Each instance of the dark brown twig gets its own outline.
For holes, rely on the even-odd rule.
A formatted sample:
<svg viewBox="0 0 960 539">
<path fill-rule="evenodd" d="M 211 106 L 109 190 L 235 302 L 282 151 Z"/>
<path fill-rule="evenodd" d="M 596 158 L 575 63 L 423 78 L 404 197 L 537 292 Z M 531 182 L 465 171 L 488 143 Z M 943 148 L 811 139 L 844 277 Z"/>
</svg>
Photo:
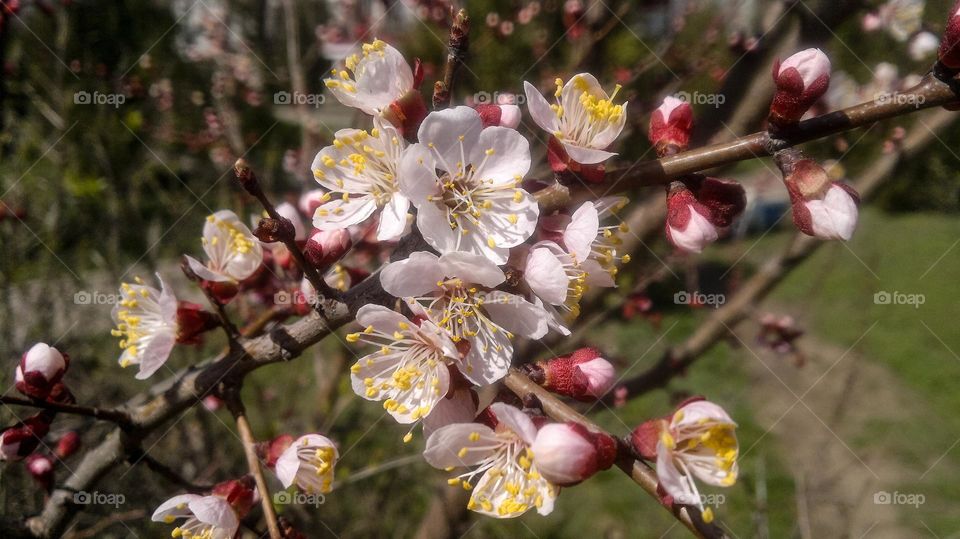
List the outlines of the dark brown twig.
<svg viewBox="0 0 960 539">
<path fill-rule="evenodd" d="M 104 409 L 73 404 L 60 403 L 33 399 L 28 399 L 10 396 L 0 396 L 0 403 L 11 405 L 27 406 L 41 409 L 82 416 L 90 417 L 101 420 L 113 422 L 121 426 L 128 426 L 131 421 L 130 415 L 123 411 L 115 409 Z"/>
<path fill-rule="evenodd" d="M 466 11 L 461 8 L 454 17 L 450 29 L 449 40 L 447 46 L 447 55 L 443 75 L 443 80 L 435 82 L 432 100 L 432 105 L 435 110 L 448 107 L 451 100 L 451 94 L 456 74 L 460 67 L 464 63 L 468 48 L 470 21 Z"/>
</svg>

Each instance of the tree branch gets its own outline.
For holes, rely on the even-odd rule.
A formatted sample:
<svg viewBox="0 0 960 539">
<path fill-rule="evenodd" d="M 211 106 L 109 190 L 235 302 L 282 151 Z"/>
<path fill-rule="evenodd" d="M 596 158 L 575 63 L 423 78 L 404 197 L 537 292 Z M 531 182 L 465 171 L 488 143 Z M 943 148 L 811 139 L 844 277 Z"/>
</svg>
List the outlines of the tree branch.
<svg viewBox="0 0 960 539">
<path fill-rule="evenodd" d="M 256 452 L 256 440 L 253 435 L 242 401 L 239 394 L 240 387 L 233 387 L 225 396 L 226 403 L 228 408 L 234 416 L 241 439 L 249 470 L 254 477 L 260 497 L 264 516 L 271 539 L 283 539 L 277 521 L 277 516 L 273 506 L 273 501 Z"/>
</svg>

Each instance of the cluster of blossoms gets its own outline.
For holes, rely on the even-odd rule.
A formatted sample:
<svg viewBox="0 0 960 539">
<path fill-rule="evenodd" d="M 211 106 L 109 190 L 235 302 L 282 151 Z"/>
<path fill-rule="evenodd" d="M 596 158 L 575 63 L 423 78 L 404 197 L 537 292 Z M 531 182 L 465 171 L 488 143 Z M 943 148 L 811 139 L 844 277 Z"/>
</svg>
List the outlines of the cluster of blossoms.
<svg viewBox="0 0 960 539">
<path fill-rule="evenodd" d="M 399 423 L 411 426 L 403 441 L 410 442 L 417 424 L 423 425 L 426 462 L 440 469 L 469 468 L 448 481 L 471 492 L 469 509 L 503 519 L 534 511 L 548 515 L 561 488 L 578 484 L 625 455 L 655 462 L 663 503 L 696 506 L 706 523 L 714 519 L 696 484 L 727 487 L 738 479 L 736 422 L 718 405 L 697 397 L 682 404 L 671 415 L 641 423 L 624 442 L 575 422 L 550 422 L 536 402 L 499 395 L 481 406 L 480 389 L 502 381 L 510 372 L 516 338 L 540 339 L 552 331 L 565 336 L 580 313 L 580 300 L 590 287 L 614 287 L 620 265 L 630 261 L 621 246 L 626 227 L 615 215 L 628 203 L 623 197 L 605 197 L 548 213 L 542 212 L 527 174 L 531 166 L 530 142 L 517 130 L 522 112 L 516 105 L 486 104 L 428 112 L 419 91 L 423 73 L 418 61 L 412 68 L 398 50 L 379 40 L 365 45 L 324 83 L 340 102 L 372 116 L 370 129 L 343 129 L 311 164 L 316 186 L 297 201 L 272 207 L 248 175 L 238 180 L 271 212 L 251 230 L 235 213 L 223 209 L 206 218 L 201 244 L 204 261 L 186 255 L 182 269 L 203 291 L 216 313 L 177 299 L 158 274 L 156 288 L 139 279 L 120 285 L 121 300 L 113 312 L 122 366 L 138 365 L 137 379 L 148 378 L 164 366 L 176 344 L 198 344 L 205 333 L 220 326 L 237 338 L 224 309 L 238 297 L 268 306 L 283 316 L 309 314 L 320 287 L 345 291 L 369 276 L 398 301 L 398 310 L 371 303 L 358 308 L 356 329 L 345 340 L 372 348 L 350 368 L 352 388 L 362 398 L 378 402 Z M 593 75 L 582 73 L 557 82 L 553 105 L 528 81 L 524 85 L 530 116 L 549 136 L 547 155 L 559 180 L 603 181 L 612 146 L 625 127 L 627 104 L 616 102 L 620 86 L 608 94 Z M 680 251 L 697 252 L 720 237 L 746 207 L 745 190 L 734 181 L 690 173 L 667 185 L 665 235 Z M 821 165 L 795 149 L 776 152 L 798 230 L 823 239 L 850 239 L 857 222 L 858 195 L 849 186 L 832 180 Z M 232 538 L 259 495 L 250 477 L 218 483 L 209 493 L 176 495 L 156 509 L 153 520 L 177 525 L 173 537 Z M 339 454 L 335 442 L 317 433 L 298 437 L 280 436 L 255 448 L 284 488 L 320 495 L 332 491 Z M 583 348 L 566 355 L 520 367 L 530 380 L 558 396 L 585 401 L 626 398 L 626 387 L 615 388 L 615 367 L 595 348 Z M 775 94 L 768 118 L 770 137 L 790 132 L 829 88 L 830 62 L 820 50 L 810 48 L 774 65 Z M 53 457 L 65 458 L 80 445 L 77 434 L 63 436 L 51 456 L 36 452 L 55 415 L 49 408 L 0 431 L 0 460 L 22 460 L 45 489 L 52 485 Z M 73 396 L 61 380 L 71 360 L 42 342 L 25 353 L 16 367 L 16 389 L 38 403 L 73 404 Z M 668 96 L 651 116 L 648 136 L 660 158 L 686 151 L 694 124 L 691 105 Z M 960 69 L 960 9 L 954 8 L 940 52 L 941 69 Z M 387 263 L 385 249 L 408 235 L 421 249 Z M 798 334 L 782 321 L 768 324 L 777 337 L 772 346 L 789 347 Z M 649 298 L 637 297 L 635 310 L 649 311 Z"/>
</svg>

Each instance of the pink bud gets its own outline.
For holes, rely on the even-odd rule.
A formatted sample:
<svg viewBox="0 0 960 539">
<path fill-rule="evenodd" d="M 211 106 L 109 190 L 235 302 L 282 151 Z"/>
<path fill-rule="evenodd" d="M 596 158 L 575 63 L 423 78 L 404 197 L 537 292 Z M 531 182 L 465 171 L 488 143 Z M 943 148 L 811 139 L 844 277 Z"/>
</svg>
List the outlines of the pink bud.
<svg viewBox="0 0 960 539">
<path fill-rule="evenodd" d="M 667 196 L 667 207 L 666 234 L 669 241 L 678 248 L 687 252 L 701 252 L 705 246 L 719 238 L 717 227 L 710 222 L 710 210 L 705 206 L 696 200 L 692 192 L 680 182 L 674 182 Z"/>
<path fill-rule="evenodd" d="M 258 495 L 255 482 L 252 476 L 247 475 L 238 479 L 225 481 L 217 484 L 213 488 L 211 494 L 224 499 L 231 505 L 239 518 L 243 518 L 258 499 Z"/>
<path fill-rule="evenodd" d="M 0 432 L 0 461 L 13 461 L 20 460 L 34 451 L 40 443 L 42 437 L 46 436 L 49 429 L 51 419 L 42 413 L 26 419 Z"/>
<path fill-rule="evenodd" d="M 790 196 L 795 226 L 805 234 L 823 239 L 834 239 L 849 240 L 855 230 L 858 220 L 859 195 L 851 186 L 832 181 L 826 171 L 815 160 L 805 158 L 799 150 L 786 150 L 778 153 L 775 159 L 784 175 L 784 180 Z"/>
<path fill-rule="evenodd" d="M 664 420 L 660 418 L 646 421 L 634 429 L 630 436 L 630 442 L 635 452 L 641 457 L 647 460 L 654 461 L 657 457 L 657 444 L 659 440 L 661 431 L 664 426 Z"/>
<path fill-rule="evenodd" d="M 521 112 L 518 106 L 511 104 L 490 104 L 484 103 L 473 106 L 479 114 L 484 127 L 499 126 L 515 129 L 519 125 L 521 118 Z"/>
<path fill-rule="evenodd" d="M 652 113 L 649 125 L 648 138 L 656 148 L 658 155 L 663 156 L 669 153 L 668 148 L 672 146 L 677 151 L 684 151 L 688 145 L 693 123 L 692 109 L 689 103 L 671 96 L 667 96 L 661 105 Z"/>
<path fill-rule="evenodd" d="M 215 395 L 209 395 L 203 398 L 202 403 L 205 409 L 209 411 L 214 412 L 218 411 L 223 406 L 224 402 L 221 398 Z"/>
<path fill-rule="evenodd" d="M 826 55 L 818 49 L 812 48 L 794 54 L 781 63 L 778 61 L 774 66 L 773 74 L 776 91 L 770 110 L 769 121 L 776 126 L 787 126 L 798 122 L 807 111 L 829 88 L 831 65 Z"/>
<path fill-rule="evenodd" d="M 596 398 L 600 398 L 608 391 L 615 380 L 615 370 L 612 364 L 600 356 L 595 358 L 581 363 L 576 366 L 585 376 L 587 380 L 587 384 L 586 393 Z"/>
<path fill-rule="evenodd" d="M 352 242 L 349 232 L 344 229 L 336 230 L 314 231 L 306 243 L 305 252 L 305 256 L 309 262 L 318 268 L 325 268 L 337 262 L 352 246 Z"/>
<path fill-rule="evenodd" d="M 960 0 L 951 9 L 944 33 L 941 41 L 938 55 L 940 63 L 949 68 L 954 69 L 960 69 Z"/>
<path fill-rule="evenodd" d="M 294 442 L 294 437 L 288 434 L 284 434 L 279 436 L 268 442 L 264 442 L 257 444 L 256 450 L 258 455 L 265 465 L 270 468 L 274 468 L 278 459 L 283 453 Z"/>
<path fill-rule="evenodd" d="M 52 487 L 54 479 L 54 462 L 50 456 L 38 454 L 32 454 L 26 458 L 25 464 L 29 474 L 44 490 L 49 492 Z"/>
<path fill-rule="evenodd" d="M 567 356 L 563 356 L 529 365 L 525 369 L 533 380 L 552 392 L 584 401 L 590 401 L 601 397 L 609 390 L 615 379 L 615 371 L 613 365 L 599 354 L 598 350 L 591 348 L 582 348 Z"/>
<path fill-rule="evenodd" d="M 548 424 L 540 428 L 531 447 L 538 470 L 547 481 L 560 486 L 574 485 L 594 475 L 597 471 L 609 468 L 616 457 L 616 441 L 608 435 L 591 432 L 581 424 L 573 422 Z"/>
<path fill-rule="evenodd" d="M 47 397 L 53 385 L 61 379 L 69 363 L 69 358 L 60 353 L 56 348 L 51 347 L 44 343 L 37 343 L 23 355 L 15 373 L 16 389 L 22 393 L 31 397 L 43 399 Z"/>
<path fill-rule="evenodd" d="M 66 459 L 77 451 L 81 444 L 81 438 L 77 431 L 68 431 L 58 440 L 55 455 L 60 459 Z"/>
</svg>

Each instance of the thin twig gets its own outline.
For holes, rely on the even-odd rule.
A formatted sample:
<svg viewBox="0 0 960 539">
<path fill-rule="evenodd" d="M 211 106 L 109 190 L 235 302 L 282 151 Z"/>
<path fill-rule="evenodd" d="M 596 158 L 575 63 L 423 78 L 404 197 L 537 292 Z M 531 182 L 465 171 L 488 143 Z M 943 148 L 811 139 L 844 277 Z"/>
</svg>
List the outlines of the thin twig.
<svg viewBox="0 0 960 539">
<path fill-rule="evenodd" d="M 122 426 L 129 426 L 131 422 L 130 414 L 118 409 L 104 409 L 73 404 L 60 403 L 40 400 L 36 399 L 28 399 L 11 396 L 0 396 L 0 403 L 11 405 L 27 406 L 47 410 L 76 415 L 84 416 L 112 422 Z"/>
<path fill-rule="evenodd" d="M 442 81 L 436 81 L 433 92 L 432 103 L 435 110 L 448 107 L 451 100 L 451 94 L 456 75 L 466 56 L 469 39 L 470 20 L 465 9 L 460 9 L 454 17 L 450 29 L 449 40 L 447 46 L 447 54 Z"/>
<path fill-rule="evenodd" d="M 254 437 L 246 415 L 244 406 L 239 395 L 239 388 L 234 388 L 225 394 L 225 400 L 228 407 L 234 416 L 241 439 L 249 470 L 255 479 L 261 500 L 261 504 L 268 529 L 271 539 L 283 539 L 277 521 L 277 516 L 273 506 L 272 498 L 255 449 L 256 441 Z"/>
</svg>

